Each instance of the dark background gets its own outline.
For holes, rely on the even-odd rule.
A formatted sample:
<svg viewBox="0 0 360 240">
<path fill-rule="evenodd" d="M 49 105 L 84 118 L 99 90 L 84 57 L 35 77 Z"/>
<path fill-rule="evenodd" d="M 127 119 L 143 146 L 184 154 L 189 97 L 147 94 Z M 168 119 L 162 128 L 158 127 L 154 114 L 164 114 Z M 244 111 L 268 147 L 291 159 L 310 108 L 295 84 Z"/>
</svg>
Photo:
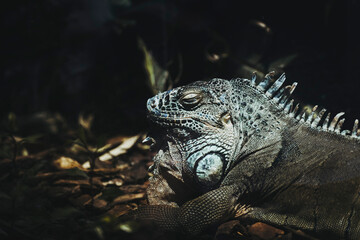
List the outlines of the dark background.
<svg viewBox="0 0 360 240">
<path fill-rule="evenodd" d="M 241 77 L 249 78 L 252 71 L 256 70 L 260 75 L 270 70 L 285 71 L 289 82 L 300 82 L 294 96 L 303 103 L 318 104 L 333 112 L 346 111 L 349 125 L 360 113 L 358 108 L 360 83 L 359 31 L 358 0 L 275 1 L 185 0 L 181 1 L 103 0 L 45 0 L 29 1 L 8 1 L 1 15 L 2 26 L 1 30 L 0 101 L 0 117 L 4 119 L 10 111 L 21 117 L 43 111 L 61 113 L 71 124 L 75 123 L 79 113 L 94 114 L 96 129 L 112 134 L 120 132 L 136 132 L 146 129 L 145 100 L 153 94 L 147 84 L 147 77 L 144 65 L 144 55 L 139 46 L 139 38 L 143 41 L 161 68 L 168 70 L 172 79 L 179 77 L 178 85 L 214 77 L 226 78 Z M 221 56 L 226 55 L 215 62 L 209 56 L 217 55 Z"/>
</svg>

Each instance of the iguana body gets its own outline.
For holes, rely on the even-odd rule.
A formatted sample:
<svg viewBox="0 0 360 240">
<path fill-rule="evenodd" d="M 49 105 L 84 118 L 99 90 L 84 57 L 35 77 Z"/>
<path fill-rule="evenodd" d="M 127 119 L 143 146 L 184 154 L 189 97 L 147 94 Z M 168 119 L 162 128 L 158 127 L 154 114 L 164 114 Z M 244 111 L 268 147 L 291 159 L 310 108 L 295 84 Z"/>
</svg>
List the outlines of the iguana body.
<svg viewBox="0 0 360 240">
<path fill-rule="evenodd" d="M 329 116 L 323 117 L 325 110 L 315 113 L 316 107 L 308 117 L 297 113 L 298 107 L 293 108 L 293 101 L 288 98 L 297 85 L 282 87 L 286 75 L 272 83 L 272 74 L 268 74 L 262 82 L 256 85 L 254 76 L 252 80 L 242 79 L 225 80 L 216 79 L 206 82 L 197 82 L 162 93 L 148 100 L 149 119 L 157 126 L 155 139 L 159 149 L 152 170 L 154 175 L 151 179 L 148 194 L 150 205 L 138 210 L 139 216 L 152 219 L 166 229 L 196 234 L 213 225 L 235 216 L 254 221 L 260 221 L 305 230 L 322 238 L 345 239 L 360 239 L 360 144 L 357 119 L 353 131 L 341 130 L 341 126 L 344 120 L 339 121 L 340 113 L 329 123 Z"/>
</svg>

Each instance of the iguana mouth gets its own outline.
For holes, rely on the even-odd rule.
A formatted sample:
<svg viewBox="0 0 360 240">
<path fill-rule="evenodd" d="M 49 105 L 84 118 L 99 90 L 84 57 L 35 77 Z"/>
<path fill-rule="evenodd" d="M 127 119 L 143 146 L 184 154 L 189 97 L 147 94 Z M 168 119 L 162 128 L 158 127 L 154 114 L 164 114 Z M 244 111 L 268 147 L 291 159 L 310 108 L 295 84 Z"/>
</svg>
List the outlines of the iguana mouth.
<svg viewBox="0 0 360 240">
<path fill-rule="evenodd" d="M 184 118 L 173 116 L 174 117 L 169 117 L 168 114 L 163 114 L 161 115 L 166 115 L 166 117 L 164 116 L 154 116 L 153 114 L 149 113 L 148 115 L 148 119 L 152 121 L 154 123 L 161 126 L 167 125 L 165 126 L 180 126 L 188 121 L 191 118 Z"/>
<path fill-rule="evenodd" d="M 164 149 L 166 144 L 166 142 L 163 136 L 163 130 L 159 129 L 160 130 L 153 130 L 149 132 L 147 136 L 143 141 L 143 143 L 148 145 L 150 146 L 150 150 L 154 152 L 158 152 L 160 149 Z"/>
</svg>

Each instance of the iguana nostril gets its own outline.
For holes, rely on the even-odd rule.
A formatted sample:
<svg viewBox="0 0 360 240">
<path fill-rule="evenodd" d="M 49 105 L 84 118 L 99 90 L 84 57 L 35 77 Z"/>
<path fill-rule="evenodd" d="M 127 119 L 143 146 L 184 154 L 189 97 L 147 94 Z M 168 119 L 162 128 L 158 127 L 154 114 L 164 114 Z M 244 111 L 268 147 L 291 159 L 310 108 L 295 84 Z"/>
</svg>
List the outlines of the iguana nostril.
<svg viewBox="0 0 360 240">
<path fill-rule="evenodd" d="M 156 106 L 156 102 L 153 98 L 150 102 L 150 106 L 153 108 L 157 107 Z"/>
</svg>

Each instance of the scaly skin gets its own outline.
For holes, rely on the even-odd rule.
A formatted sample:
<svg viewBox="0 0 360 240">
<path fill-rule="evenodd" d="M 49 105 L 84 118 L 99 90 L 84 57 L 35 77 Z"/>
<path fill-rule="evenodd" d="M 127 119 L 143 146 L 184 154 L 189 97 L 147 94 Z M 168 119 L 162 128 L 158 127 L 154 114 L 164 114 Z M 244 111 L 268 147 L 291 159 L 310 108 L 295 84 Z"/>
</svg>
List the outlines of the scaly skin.
<svg viewBox="0 0 360 240">
<path fill-rule="evenodd" d="M 322 118 L 324 111 L 320 111 L 315 118 L 315 110 L 308 117 L 297 114 L 298 108 L 292 109 L 293 101 L 289 97 L 296 85 L 281 87 L 285 79 L 285 74 L 272 84 L 272 74 L 268 74 L 262 82 L 255 84 L 255 80 L 239 79 L 230 80 L 214 79 L 208 82 L 198 82 L 162 93 L 148 100 L 149 118 L 156 128 L 157 134 L 155 147 L 159 148 L 159 152 L 155 159 L 148 192 L 150 206 L 141 207 L 136 213 L 140 218 L 151 219 L 167 230 L 197 234 L 207 228 L 235 216 L 248 220 L 265 222 L 304 230 L 322 238 L 333 239 L 360 239 L 360 173 L 360 143 L 356 120 L 353 131 L 340 131 L 343 120 L 339 120 L 339 113 L 328 126 L 328 118 Z"/>
</svg>

